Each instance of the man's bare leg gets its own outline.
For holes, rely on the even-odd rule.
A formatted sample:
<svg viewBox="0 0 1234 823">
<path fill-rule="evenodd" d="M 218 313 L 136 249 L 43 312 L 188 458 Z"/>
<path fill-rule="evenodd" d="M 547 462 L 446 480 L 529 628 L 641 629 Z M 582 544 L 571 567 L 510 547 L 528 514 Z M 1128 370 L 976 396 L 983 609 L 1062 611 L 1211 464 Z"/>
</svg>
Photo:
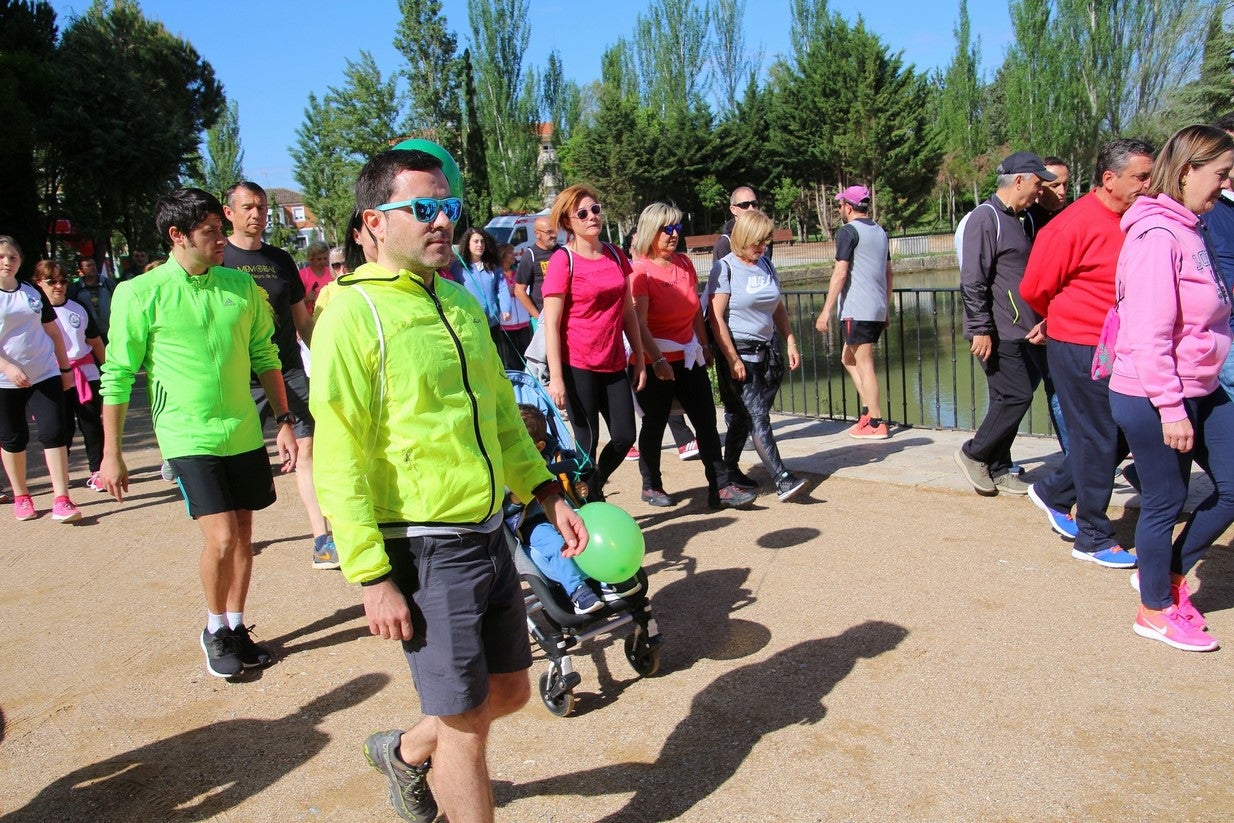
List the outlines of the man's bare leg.
<svg viewBox="0 0 1234 823">
<path fill-rule="evenodd" d="M 854 346 L 846 344 L 842 356 L 842 362 L 857 390 L 863 405 L 868 408 L 869 417 L 877 419 L 882 418 L 880 391 L 874 364 L 873 351 L 873 344 L 865 343 Z"/>
<path fill-rule="evenodd" d="M 492 720 L 512 713 L 525 706 L 530 697 L 530 681 L 528 671 L 491 675 L 489 679 L 489 696 L 485 703 L 470 712 L 446 717 L 425 716 L 411 729 L 405 732 L 400 741 L 399 756 L 407 764 L 419 766 L 431 757 L 433 761 L 434 793 L 442 809 L 453 822 L 492 821 L 493 805 L 486 761 L 486 741 Z"/>
<path fill-rule="evenodd" d="M 208 610 L 213 614 L 223 614 L 229 608 L 233 579 L 238 565 L 234 556 L 240 531 L 237 511 L 198 516 L 197 520 L 205 540 L 199 563 L 199 569 Z M 251 571 L 251 549 L 248 560 L 248 566 Z M 247 580 L 243 585 L 247 592 Z M 239 564 L 241 571 L 244 564 Z"/>
<path fill-rule="evenodd" d="M 327 533 L 328 527 L 319 505 L 313 481 L 312 469 L 313 463 L 313 437 L 297 438 L 297 464 L 295 470 L 297 489 L 308 516 L 312 533 L 315 538 Z"/>
<path fill-rule="evenodd" d="M 231 579 L 226 598 L 227 612 L 243 613 L 251 580 L 253 560 L 252 539 L 252 511 L 248 510 L 235 510 L 236 537 L 231 559 Z"/>
</svg>

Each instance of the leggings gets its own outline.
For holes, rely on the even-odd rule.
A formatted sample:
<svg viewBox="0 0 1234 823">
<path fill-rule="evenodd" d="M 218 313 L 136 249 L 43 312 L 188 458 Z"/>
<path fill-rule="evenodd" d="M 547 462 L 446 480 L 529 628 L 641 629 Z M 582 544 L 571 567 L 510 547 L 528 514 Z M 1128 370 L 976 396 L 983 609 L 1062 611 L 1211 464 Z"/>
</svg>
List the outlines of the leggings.
<svg viewBox="0 0 1234 823">
<path fill-rule="evenodd" d="M 89 469 L 92 474 L 100 469 L 103 449 L 102 398 L 99 392 L 100 382 L 96 380 L 89 383 L 93 395 L 90 401 L 81 404 L 76 386 L 64 391 L 65 444 L 71 449 L 76 427 L 80 429 L 84 443 Z"/>
<path fill-rule="evenodd" d="M 764 351 L 761 360 L 753 359 L 757 356 L 740 353 L 746 372 L 746 380 L 738 384 L 723 358 L 717 358 L 716 370 L 721 398 L 725 407 L 726 434 L 724 446 L 724 462 L 729 471 L 736 471 L 747 436 L 752 435 L 757 453 L 774 480 L 787 472 L 775 442 L 770 419 L 770 408 L 779 390 L 781 378 L 774 375 L 771 368 L 772 352 Z"/>
<path fill-rule="evenodd" d="M 64 425 L 64 411 L 65 393 L 58 375 L 24 388 L 0 388 L 0 447 L 11 453 L 23 453 L 28 445 L 30 432 L 27 414 L 32 414 L 37 426 L 39 440 L 44 449 L 65 447 L 68 440 Z"/>
<path fill-rule="evenodd" d="M 626 371 L 610 372 L 596 372 L 566 365 L 564 377 L 570 421 L 579 452 L 586 454 L 592 461 L 594 472 L 587 480 L 591 496 L 602 494 L 602 488 L 608 477 L 622 462 L 635 441 L 636 426 L 631 385 Z M 598 426 L 601 415 L 609 431 L 610 440 L 597 457 Z"/>
<path fill-rule="evenodd" d="M 711 385 L 707 370 L 703 365 L 688 369 L 683 361 L 669 362 L 674 372 L 674 380 L 661 380 L 649 369 L 645 389 L 637 394 L 644 413 L 643 422 L 639 438 L 640 466 L 644 489 L 662 489 L 661 460 L 661 443 L 675 400 L 679 401 L 694 426 L 709 490 L 713 492 L 729 484 L 728 471 L 722 459 Z"/>
</svg>

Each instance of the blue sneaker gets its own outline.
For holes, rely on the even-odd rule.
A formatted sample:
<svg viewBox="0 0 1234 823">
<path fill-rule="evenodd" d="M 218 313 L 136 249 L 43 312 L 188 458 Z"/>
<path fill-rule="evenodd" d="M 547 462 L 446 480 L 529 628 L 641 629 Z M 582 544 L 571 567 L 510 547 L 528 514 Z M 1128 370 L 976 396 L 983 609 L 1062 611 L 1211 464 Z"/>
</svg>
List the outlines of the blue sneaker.
<svg viewBox="0 0 1234 823">
<path fill-rule="evenodd" d="M 1027 494 L 1034 504 L 1046 514 L 1052 529 L 1064 538 L 1068 540 L 1074 541 L 1078 534 L 1078 528 L 1072 515 L 1055 510 L 1048 506 L 1038 495 L 1035 490 L 1035 483 L 1028 487 Z"/>
<path fill-rule="evenodd" d="M 1120 546 L 1116 545 L 1093 553 L 1083 551 L 1079 549 L 1073 549 L 1072 556 L 1077 559 L 1095 563 L 1104 567 L 1122 569 L 1134 568 L 1137 562 L 1135 556 L 1128 552 Z"/>
<path fill-rule="evenodd" d="M 574 612 L 579 615 L 583 615 L 593 613 L 601 609 L 604 605 L 591 589 L 585 584 L 581 584 L 569 595 L 572 603 Z"/>
<path fill-rule="evenodd" d="M 340 562 L 332 535 L 327 534 L 315 537 L 312 559 L 312 568 L 317 569 L 336 570 L 340 568 Z"/>
</svg>

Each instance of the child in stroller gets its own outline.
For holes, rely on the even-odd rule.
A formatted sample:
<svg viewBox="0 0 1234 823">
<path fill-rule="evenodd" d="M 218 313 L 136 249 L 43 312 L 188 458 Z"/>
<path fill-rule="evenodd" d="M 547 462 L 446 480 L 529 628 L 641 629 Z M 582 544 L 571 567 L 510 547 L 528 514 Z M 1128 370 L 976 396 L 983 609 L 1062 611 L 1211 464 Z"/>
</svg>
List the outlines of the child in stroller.
<svg viewBox="0 0 1234 823">
<path fill-rule="evenodd" d="M 528 554 L 543 577 L 559 585 L 567 592 L 575 613 L 581 615 L 599 611 L 605 602 L 615 602 L 636 593 L 642 586 L 635 577 L 618 584 L 604 583 L 599 584 L 600 597 L 596 596 L 591 584 L 573 559 L 561 554 L 565 542 L 536 500 L 525 505 L 508 494 L 504 515 L 506 523 L 518 537 L 520 544 Z M 560 478 L 567 496 L 576 507 L 587 495 L 586 484 L 579 479 L 581 471 L 575 452 L 561 449 L 555 438 L 549 433 L 547 419 L 538 407 L 520 402 L 519 407 L 524 424 L 551 471 Z"/>
<path fill-rule="evenodd" d="M 582 680 L 574 670 L 567 652 L 577 644 L 633 623 L 634 631 L 625 638 L 625 654 L 635 671 L 647 677 L 658 669 L 662 639 L 650 610 L 647 575 L 640 569 L 632 579 L 615 585 L 599 584 L 585 577 L 572 559 L 560 556 L 562 538 L 533 506 L 519 512 L 517 506 L 507 508 L 507 523 L 520 542 L 514 552 L 516 567 L 533 594 L 526 597 L 529 632 L 552 664 L 539 680 L 541 698 L 549 710 L 560 717 L 571 713 L 574 703 L 573 690 Z M 538 381 L 526 372 L 508 371 L 526 424 L 533 439 L 544 453 L 550 469 L 557 475 L 571 502 L 578 506 L 587 493 L 578 480 L 581 469 L 572 452 L 564 452 L 556 445 L 564 440 L 565 424 Z"/>
</svg>

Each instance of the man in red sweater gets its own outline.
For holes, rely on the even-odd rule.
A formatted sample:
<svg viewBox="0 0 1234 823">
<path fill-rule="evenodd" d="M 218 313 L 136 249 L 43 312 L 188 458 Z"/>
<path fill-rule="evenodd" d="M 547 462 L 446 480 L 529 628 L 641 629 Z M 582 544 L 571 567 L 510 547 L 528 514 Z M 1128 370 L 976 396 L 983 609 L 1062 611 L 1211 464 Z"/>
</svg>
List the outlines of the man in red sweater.
<svg viewBox="0 0 1234 823">
<path fill-rule="evenodd" d="M 1140 140 L 1118 139 L 1104 145 L 1097 156 L 1094 189 L 1061 212 L 1037 235 L 1019 291 L 1027 303 L 1046 319 L 1047 357 L 1068 433 L 1069 449 L 1060 468 L 1029 488 L 1029 498 L 1048 515 L 1051 527 L 1064 537 L 1075 541 L 1072 556 L 1111 568 L 1131 568 L 1136 558 L 1118 545 L 1107 511 L 1116 467 L 1127 455 L 1127 447 L 1110 413 L 1107 380 L 1091 379 L 1091 363 L 1105 317 L 1115 301 L 1115 271 L 1124 236 L 1119 224 L 1122 215 L 1147 188 L 1153 161 L 1153 148 Z M 1074 521 L 1069 513 L 1075 507 Z"/>
</svg>

